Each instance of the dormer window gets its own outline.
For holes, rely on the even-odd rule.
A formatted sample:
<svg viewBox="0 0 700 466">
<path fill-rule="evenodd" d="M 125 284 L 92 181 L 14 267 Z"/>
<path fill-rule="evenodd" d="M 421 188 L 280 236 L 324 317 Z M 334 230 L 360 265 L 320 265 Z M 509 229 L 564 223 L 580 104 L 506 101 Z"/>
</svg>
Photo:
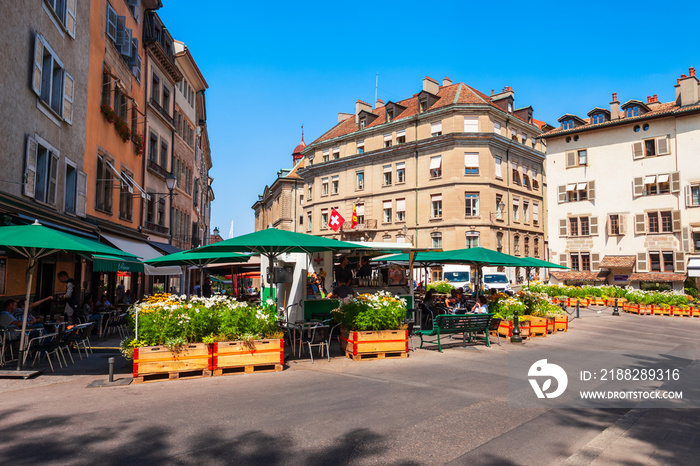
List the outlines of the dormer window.
<svg viewBox="0 0 700 466">
<path fill-rule="evenodd" d="M 573 129 L 573 120 L 564 120 L 562 123 L 562 129 Z"/>
<path fill-rule="evenodd" d="M 387 113 L 387 122 L 391 122 L 392 121 L 394 117 L 394 113 L 393 110 L 388 110 Z"/>
<path fill-rule="evenodd" d="M 421 100 L 420 103 L 420 111 L 421 113 L 426 111 L 427 109 L 427 100 Z"/>
<path fill-rule="evenodd" d="M 629 117 L 638 116 L 639 114 L 639 107 L 637 106 L 631 106 L 626 109 L 626 115 L 629 119 Z"/>
<path fill-rule="evenodd" d="M 359 126 L 361 130 L 366 128 L 366 118 L 361 118 L 359 122 Z"/>
<path fill-rule="evenodd" d="M 508 113 L 512 113 L 513 111 L 513 107 L 512 103 L 508 102 L 507 107 L 507 109 Z"/>
<path fill-rule="evenodd" d="M 598 114 L 593 114 L 591 117 L 591 121 L 593 124 L 597 124 L 602 123 L 605 121 L 604 118 L 604 114 L 600 113 Z"/>
</svg>

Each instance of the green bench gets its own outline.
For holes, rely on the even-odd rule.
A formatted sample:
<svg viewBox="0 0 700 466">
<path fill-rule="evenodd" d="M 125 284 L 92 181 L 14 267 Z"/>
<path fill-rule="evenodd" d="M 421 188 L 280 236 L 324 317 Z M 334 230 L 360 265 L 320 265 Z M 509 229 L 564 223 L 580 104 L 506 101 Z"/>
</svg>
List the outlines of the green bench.
<svg viewBox="0 0 700 466">
<path fill-rule="evenodd" d="M 442 352 L 440 337 L 442 335 L 463 333 L 463 347 L 466 347 L 467 339 L 470 343 L 475 333 L 484 333 L 485 337 L 486 346 L 490 347 L 489 334 L 489 326 L 494 314 L 460 314 L 454 315 L 442 314 L 435 317 L 432 329 L 419 330 L 414 333 L 420 336 L 421 340 L 421 349 L 423 346 L 423 336 L 437 336 L 437 340 L 439 351 Z"/>
</svg>

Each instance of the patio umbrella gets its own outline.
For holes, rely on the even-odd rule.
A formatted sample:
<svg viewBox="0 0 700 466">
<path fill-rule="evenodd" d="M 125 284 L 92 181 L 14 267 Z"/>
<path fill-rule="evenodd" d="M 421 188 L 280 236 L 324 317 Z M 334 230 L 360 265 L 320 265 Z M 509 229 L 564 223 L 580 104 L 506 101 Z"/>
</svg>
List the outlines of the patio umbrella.
<svg viewBox="0 0 700 466">
<path fill-rule="evenodd" d="M 521 259 L 529 264 L 525 267 L 548 268 L 569 269 L 569 267 L 553 263 L 543 260 L 535 258 L 529 257 L 524 257 L 519 259 Z"/>
<path fill-rule="evenodd" d="M 199 248 L 199 251 L 216 253 L 243 252 L 256 253 L 266 256 L 271 265 L 277 256 L 286 253 L 313 253 L 317 252 L 359 249 L 365 249 L 365 246 L 345 242 L 323 237 L 269 228 L 229 239 Z"/>
<path fill-rule="evenodd" d="M 130 254 L 95 241 L 83 238 L 46 227 L 35 221 L 32 225 L 9 226 L 0 227 L 0 246 L 4 246 L 14 251 L 29 260 L 29 264 L 27 270 L 25 303 L 22 324 L 22 330 L 20 338 L 20 351 L 18 360 L 17 371 L 21 370 L 24 348 L 28 311 L 30 307 L 30 298 L 34 267 L 37 260 L 59 251 L 98 254 L 110 256 L 119 256 L 132 259 L 137 257 Z"/>
</svg>

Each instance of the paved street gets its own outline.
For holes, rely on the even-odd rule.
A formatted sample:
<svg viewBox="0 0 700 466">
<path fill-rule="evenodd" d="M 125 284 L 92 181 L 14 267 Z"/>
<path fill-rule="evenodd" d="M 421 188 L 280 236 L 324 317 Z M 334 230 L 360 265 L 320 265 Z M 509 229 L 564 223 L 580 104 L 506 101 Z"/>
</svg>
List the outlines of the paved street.
<svg viewBox="0 0 700 466">
<path fill-rule="evenodd" d="M 661 354 L 680 349 L 699 350 L 700 319 L 626 315 L 612 317 L 607 307 L 601 314 L 582 309 L 582 318 L 571 322 L 570 332 L 531 340 L 518 347 L 506 342 L 501 346 L 452 347 L 441 354 L 434 350 L 418 350 L 407 359 L 354 362 L 336 355 L 331 361 L 292 360 L 283 372 L 220 377 L 113 387 L 86 388 L 89 383 L 105 378 L 107 354 L 95 353 L 89 360 L 76 363 L 66 371 L 43 375 L 34 380 L 0 380 L 0 464 L 32 464 L 49 461 L 56 464 L 330 464 L 341 463 L 364 464 L 588 464 L 691 464 L 700 444 L 700 410 L 624 409 L 594 410 L 508 408 L 506 379 L 509 351 L 592 349 L 615 351 L 657 351 Z M 121 359 L 117 377 L 128 377 L 128 365 Z"/>
</svg>

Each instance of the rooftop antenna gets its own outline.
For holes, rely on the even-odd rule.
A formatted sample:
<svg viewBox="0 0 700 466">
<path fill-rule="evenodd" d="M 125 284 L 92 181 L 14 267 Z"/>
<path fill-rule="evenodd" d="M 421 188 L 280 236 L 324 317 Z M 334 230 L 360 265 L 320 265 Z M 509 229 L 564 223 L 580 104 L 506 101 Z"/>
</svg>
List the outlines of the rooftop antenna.
<svg viewBox="0 0 700 466">
<path fill-rule="evenodd" d="M 302 133 L 301 137 L 302 135 L 301 139 L 303 143 L 304 139 L 304 126 L 302 123 L 301 127 Z"/>
<path fill-rule="evenodd" d="M 232 219 L 229 233 L 229 239 L 233 238 L 234 228 L 234 222 Z"/>
</svg>

